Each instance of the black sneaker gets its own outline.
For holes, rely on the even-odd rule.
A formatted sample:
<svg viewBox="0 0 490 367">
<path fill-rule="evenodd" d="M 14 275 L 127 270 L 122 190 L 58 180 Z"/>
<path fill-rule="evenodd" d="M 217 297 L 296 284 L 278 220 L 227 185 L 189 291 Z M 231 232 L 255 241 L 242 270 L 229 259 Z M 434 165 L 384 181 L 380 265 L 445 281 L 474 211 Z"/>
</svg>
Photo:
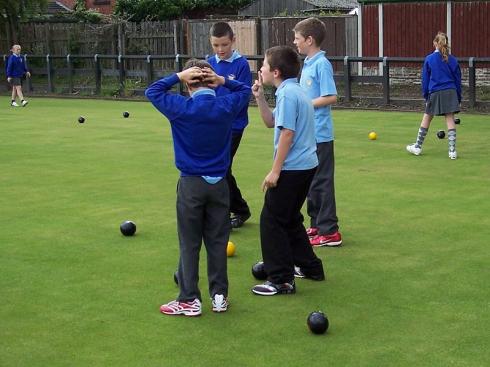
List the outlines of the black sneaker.
<svg viewBox="0 0 490 367">
<path fill-rule="evenodd" d="M 294 281 L 290 283 L 275 284 L 267 280 L 264 284 L 257 285 L 252 288 L 252 292 L 257 295 L 270 296 L 281 294 L 292 294 L 296 292 L 295 284 Z"/>
<path fill-rule="evenodd" d="M 230 219 L 230 223 L 232 228 L 239 228 L 243 226 L 244 222 L 248 220 L 250 218 L 251 214 L 249 213 L 245 215 L 240 215 L 236 214 L 231 217 Z"/>
</svg>

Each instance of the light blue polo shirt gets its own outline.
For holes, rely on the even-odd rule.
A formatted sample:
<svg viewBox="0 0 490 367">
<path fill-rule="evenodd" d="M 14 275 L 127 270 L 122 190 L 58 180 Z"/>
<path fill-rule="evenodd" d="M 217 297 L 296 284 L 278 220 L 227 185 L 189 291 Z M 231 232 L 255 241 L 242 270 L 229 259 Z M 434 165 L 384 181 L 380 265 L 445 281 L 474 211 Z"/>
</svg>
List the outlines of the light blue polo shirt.
<svg viewBox="0 0 490 367">
<path fill-rule="evenodd" d="M 331 63 L 325 56 L 325 51 L 320 51 L 311 58 L 306 57 L 301 73 L 300 84 L 305 91 L 308 97 L 312 100 L 321 96 L 337 95 L 337 92 L 333 76 L 333 69 Z M 316 143 L 328 142 L 334 140 L 333 122 L 331 114 L 331 106 L 329 105 L 314 109 L 315 119 L 315 123 Z"/>
<path fill-rule="evenodd" d="M 273 113 L 275 123 L 274 132 L 274 159 L 276 155 L 281 128 L 285 128 L 294 131 L 294 135 L 291 147 L 283 165 L 282 170 L 306 170 L 315 168 L 318 164 L 316 149 L 314 119 L 314 110 L 311 101 L 302 89 L 296 78 L 291 78 L 283 81 L 276 90 L 276 106 Z"/>
</svg>

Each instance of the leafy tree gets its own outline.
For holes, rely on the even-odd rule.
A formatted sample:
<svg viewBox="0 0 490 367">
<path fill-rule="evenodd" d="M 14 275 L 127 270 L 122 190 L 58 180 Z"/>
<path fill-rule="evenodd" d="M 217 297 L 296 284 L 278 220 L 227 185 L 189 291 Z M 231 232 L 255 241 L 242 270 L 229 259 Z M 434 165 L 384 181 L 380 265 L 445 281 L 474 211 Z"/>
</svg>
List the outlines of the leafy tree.
<svg viewBox="0 0 490 367">
<path fill-rule="evenodd" d="M 137 22 L 147 20 L 164 20 L 177 18 L 192 12 L 221 9 L 234 10 L 238 9 L 250 3 L 253 0 L 117 0 L 114 13 L 131 21 Z"/>
<path fill-rule="evenodd" d="M 42 13 L 47 7 L 47 0 L 0 0 L 0 29 L 3 33 L 4 28 L 6 30 L 8 43 L 12 44 L 18 41 L 18 28 L 19 22 L 35 15 Z"/>
</svg>

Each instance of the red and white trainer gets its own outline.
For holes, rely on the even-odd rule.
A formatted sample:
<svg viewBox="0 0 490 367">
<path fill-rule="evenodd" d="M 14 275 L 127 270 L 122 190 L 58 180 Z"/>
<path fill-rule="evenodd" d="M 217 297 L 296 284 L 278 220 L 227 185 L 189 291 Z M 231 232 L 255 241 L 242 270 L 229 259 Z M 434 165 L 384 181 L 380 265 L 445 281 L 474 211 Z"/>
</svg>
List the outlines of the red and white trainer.
<svg viewBox="0 0 490 367">
<path fill-rule="evenodd" d="M 306 229 L 306 232 L 308 236 L 310 239 L 318 235 L 318 228 L 314 227 L 309 227 L 311 228 Z"/>
<path fill-rule="evenodd" d="M 330 246 L 331 247 L 340 246 L 342 243 L 342 238 L 340 232 L 338 232 L 338 231 L 334 233 L 329 235 L 317 235 L 310 239 L 310 242 L 311 246 L 316 247 Z"/>
<path fill-rule="evenodd" d="M 178 315 L 193 316 L 197 316 L 201 315 L 201 302 L 197 298 L 192 301 L 188 302 L 180 302 L 176 300 L 170 302 L 161 306 L 160 308 L 160 312 L 167 315 Z"/>
</svg>

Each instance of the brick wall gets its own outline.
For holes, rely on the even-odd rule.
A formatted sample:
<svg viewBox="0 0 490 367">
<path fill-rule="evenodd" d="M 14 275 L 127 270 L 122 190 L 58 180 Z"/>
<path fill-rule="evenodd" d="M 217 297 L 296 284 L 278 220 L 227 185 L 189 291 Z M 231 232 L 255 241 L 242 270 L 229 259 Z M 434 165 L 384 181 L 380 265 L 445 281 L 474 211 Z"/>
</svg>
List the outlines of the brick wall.
<svg viewBox="0 0 490 367">
<path fill-rule="evenodd" d="M 111 14 L 115 5 L 116 1 L 117 0 L 86 0 L 86 7 L 89 9 L 94 9 L 101 13 L 106 14 Z"/>
<path fill-rule="evenodd" d="M 393 85 L 412 84 L 421 85 L 421 67 L 390 67 L 390 84 Z M 490 68 L 476 68 L 476 82 L 477 86 L 490 86 Z M 375 67 L 363 67 L 363 75 L 368 76 L 375 76 L 379 75 L 379 68 Z M 462 83 L 464 86 L 468 86 L 468 68 L 462 68 Z"/>
</svg>

